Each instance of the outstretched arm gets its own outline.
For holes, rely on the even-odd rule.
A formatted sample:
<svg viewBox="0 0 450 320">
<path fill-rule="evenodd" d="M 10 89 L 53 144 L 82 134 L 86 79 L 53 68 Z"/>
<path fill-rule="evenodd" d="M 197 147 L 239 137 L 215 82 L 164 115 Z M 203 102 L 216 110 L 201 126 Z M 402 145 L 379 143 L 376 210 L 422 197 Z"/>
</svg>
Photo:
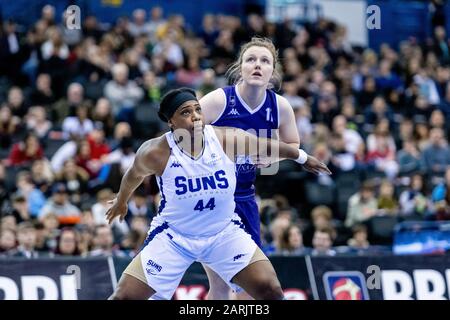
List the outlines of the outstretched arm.
<svg viewBox="0 0 450 320">
<path fill-rule="evenodd" d="M 134 162 L 127 170 L 122 178 L 119 191 L 115 199 L 108 202 L 113 205 L 106 213 L 107 220 L 111 224 L 115 217 L 119 216 L 122 222 L 127 212 L 127 203 L 132 194 L 143 181 L 146 176 L 156 173 L 159 169 L 159 163 L 161 160 L 157 158 L 160 153 L 158 149 L 158 139 L 153 139 L 142 144 L 142 145 L 138 150 Z"/>
<path fill-rule="evenodd" d="M 293 146 L 300 147 L 300 138 L 298 133 L 296 121 L 294 112 L 292 107 L 286 98 L 278 95 L 279 101 L 280 118 L 279 131 L 279 136 L 280 140 Z M 320 161 L 316 158 L 310 155 L 307 155 L 306 163 L 301 163 L 305 170 L 316 174 L 323 173 L 327 174 L 331 174 L 327 167 Z"/>
<path fill-rule="evenodd" d="M 221 142 L 225 152 L 232 161 L 239 155 L 249 156 L 253 159 L 255 164 L 268 162 L 273 163 L 285 158 L 294 160 L 302 164 L 306 162 L 308 156 L 303 150 L 299 149 L 295 146 L 277 140 L 259 137 L 237 128 L 220 128 L 214 127 L 215 130 Z M 320 168 L 324 173 L 331 174 L 331 173 L 324 163 L 320 163 Z"/>
</svg>

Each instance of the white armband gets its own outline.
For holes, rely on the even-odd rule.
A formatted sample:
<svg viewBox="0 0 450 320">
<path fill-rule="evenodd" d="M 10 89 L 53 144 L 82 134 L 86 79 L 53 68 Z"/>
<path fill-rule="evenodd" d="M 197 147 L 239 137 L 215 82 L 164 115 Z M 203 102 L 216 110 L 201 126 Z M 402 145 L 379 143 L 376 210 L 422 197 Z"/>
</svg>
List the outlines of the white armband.
<svg viewBox="0 0 450 320">
<path fill-rule="evenodd" d="M 308 158 L 308 156 L 306 152 L 304 150 L 300 149 L 299 150 L 299 155 L 297 159 L 295 161 L 300 164 L 305 164 Z"/>
</svg>

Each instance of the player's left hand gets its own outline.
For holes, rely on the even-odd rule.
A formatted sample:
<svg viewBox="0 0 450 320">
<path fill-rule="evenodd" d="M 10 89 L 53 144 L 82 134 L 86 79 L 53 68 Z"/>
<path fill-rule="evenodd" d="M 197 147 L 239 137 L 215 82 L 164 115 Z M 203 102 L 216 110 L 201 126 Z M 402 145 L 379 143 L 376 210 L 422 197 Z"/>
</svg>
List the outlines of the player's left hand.
<svg viewBox="0 0 450 320">
<path fill-rule="evenodd" d="M 309 154 L 307 160 L 305 164 L 303 164 L 303 167 L 306 171 L 311 172 L 315 174 L 323 173 L 324 174 L 331 175 L 332 173 L 324 163 L 320 161 L 316 158 L 310 155 Z"/>
</svg>

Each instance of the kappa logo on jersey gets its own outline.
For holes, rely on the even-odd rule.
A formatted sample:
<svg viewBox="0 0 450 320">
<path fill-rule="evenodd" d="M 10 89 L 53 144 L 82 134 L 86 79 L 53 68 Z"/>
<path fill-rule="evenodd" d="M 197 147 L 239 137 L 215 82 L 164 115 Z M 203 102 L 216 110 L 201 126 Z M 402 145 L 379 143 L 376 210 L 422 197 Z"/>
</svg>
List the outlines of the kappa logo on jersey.
<svg viewBox="0 0 450 320">
<path fill-rule="evenodd" d="M 151 260 L 148 260 L 146 267 L 146 270 L 147 274 L 151 275 L 155 275 L 161 271 L 162 270 L 162 266 L 161 266 L 155 262 Z"/>
<path fill-rule="evenodd" d="M 240 115 L 238 111 L 236 110 L 238 109 L 233 108 L 232 109 L 227 115 L 236 115 L 234 116 Z"/>
<path fill-rule="evenodd" d="M 365 277 L 361 272 L 355 271 L 340 271 L 336 272 L 326 272 L 323 277 L 325 291 L 328 300 L 370 300 L 366 285 Z"/>
<path fill-rule="evenodd" d="M 175 168 L 179 167 L 183 167 L 182 166 L 178 161 L 174 161 L 171 165 L 170 168 L 176 167 Z"/>
</svg>

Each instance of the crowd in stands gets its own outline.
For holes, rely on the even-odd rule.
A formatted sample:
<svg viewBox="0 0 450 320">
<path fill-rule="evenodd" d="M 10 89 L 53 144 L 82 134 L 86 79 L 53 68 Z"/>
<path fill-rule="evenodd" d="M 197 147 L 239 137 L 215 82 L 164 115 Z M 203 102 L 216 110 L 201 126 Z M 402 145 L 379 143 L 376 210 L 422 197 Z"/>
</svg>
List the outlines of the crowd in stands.
<svg viewBox="0 0 450 320">
<path fill-rule="evenodd" d="M 158 101 L 167 90 L 182 86 L 194 87 L 200 97 L 219 87 L 227 85 L 226 69 L 236 58 L 240 46 L 255 35 L 271 38 L 280 52 L 283 84 L 275 90 L 289 101 L 295 113 L 302 148 L 329 166 L 333 176 L 311 175 L 292 162 L 281 162 L 279 176 L 258 176 L 257 188 L 265 253 L 270 254 L 293 255 L 297 254 L 330 255 L 365 252 L 380 245 L 392 246 L 393 225 L 404 220 L 450 220 L 450 150 L 448 145 L 450 116 L 450 47 L 445 28 L 437 25 L 432 36 L 423 44 L 412 38 L 401 42 L 398 49 L 385 44 L 378 51 L 349 44 L 347 28 L 326 18 L 301 24 L 286 20 L 280 24 L 270 23 L 258 14 L 250 14 L 245 21 L 235 16 L 205 14 L 200 32 L 195 32 L 181 14 L 167 15 L 158 7 L 135 10 L 131 17 L 121 17 L 111 26 L 105 26 L 93 16 L 84 17 L 81 30 L 67 30 L 63 21 L 56 24 L 55 9 L 47 4 L 39 20 L 27 29 L 10 19 L 2 22 L 0 34 L 0 256 L 36 257 L 41 256 L 134 256 L 145 239 L 149 223 L 158 210 L 159 198 L 154 178 L 148 178 L 132 197 L 126 220 L 108 225 L 104 216 L 109 202 L 117 191 L 123 174 L 133 161 L 136 149 L 143 141 L 161 134 L 167 128 L 157 117 Z M 379 220 L 385 223 L 380 231 Z"/>
</svg>

